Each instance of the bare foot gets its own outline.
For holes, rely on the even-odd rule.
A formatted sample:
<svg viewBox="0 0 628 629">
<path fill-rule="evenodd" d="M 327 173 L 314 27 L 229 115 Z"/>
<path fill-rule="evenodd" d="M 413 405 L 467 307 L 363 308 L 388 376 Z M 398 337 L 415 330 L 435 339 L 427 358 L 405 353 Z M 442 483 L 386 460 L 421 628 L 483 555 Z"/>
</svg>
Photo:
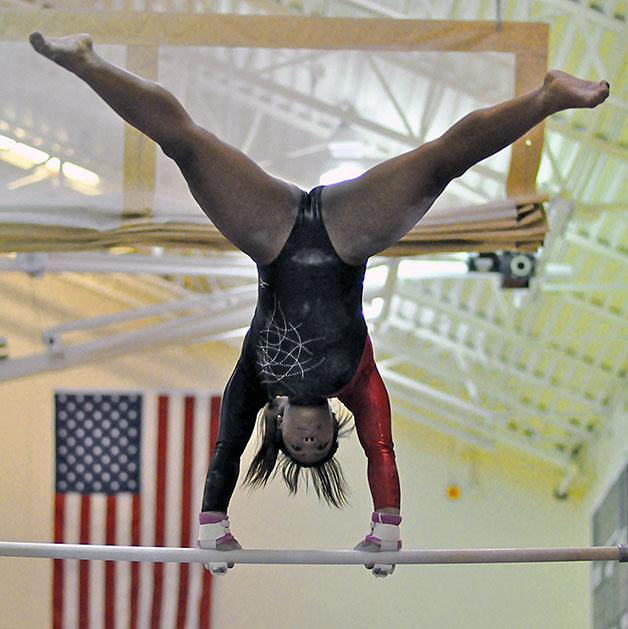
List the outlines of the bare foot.
<svg viewBox="0 0 628 629">
<path fill-rule="evenodd" d="M 550 70 L 547 74 L 543 86 L 542 93 L 552 113 L 571 108 L 594 108 L 605 100 L 609 96 L 610 86 L 606 81 L 595 82 L 581 79 L 558 70 Z"/>
<path fill-rule="evenodd" d="M 91 36 L 84 33 L 71 35 L 58 38 L 49 38 L 45 37 L 39 32 L 33 32 L 29 38 L 30 43 L 37 52 L 50 59 L 61 66 L 69 70 L 74 72 L 80 68 L 90 57 L 93 53 L 93 49 Z"/>
</svg>

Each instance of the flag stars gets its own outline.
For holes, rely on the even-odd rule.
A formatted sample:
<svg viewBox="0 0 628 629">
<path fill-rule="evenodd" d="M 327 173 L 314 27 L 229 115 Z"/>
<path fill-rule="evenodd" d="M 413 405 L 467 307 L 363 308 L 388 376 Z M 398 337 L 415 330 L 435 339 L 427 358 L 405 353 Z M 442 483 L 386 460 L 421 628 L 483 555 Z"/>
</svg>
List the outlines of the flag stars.
<svg viewBox="0 0 628 629">
<path fill-rule="evenodd" d="M 139 485 L 139 464 L 137 457 L 139 450 L 141 397 L 134 395 L 81 395 L 66 394 L 56 396 L 57 490 L 61 492 L 100 493 L 137 492 Z"/>
</svg>

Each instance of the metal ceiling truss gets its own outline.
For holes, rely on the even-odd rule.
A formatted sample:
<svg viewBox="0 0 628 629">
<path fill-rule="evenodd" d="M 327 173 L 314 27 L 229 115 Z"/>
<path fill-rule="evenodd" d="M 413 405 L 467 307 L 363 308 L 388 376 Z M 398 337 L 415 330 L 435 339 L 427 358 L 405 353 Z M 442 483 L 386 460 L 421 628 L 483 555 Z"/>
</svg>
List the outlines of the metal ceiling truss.
<svg viewBox="0 0 628 629">
<path fill-rule="evenodd" d="M 85 253 L 60 253 L 36 254 L 42 257 L 38 267 L 38 274 L 63 272 L 70 273 L 113 273 L 162 275 L 167 276 L 217 276 L 223 278 L 240 278 L 254 282 L 257 277 L 255 265 L 249 258 L 239 255 L 216 254 L 203 256 L 151 255 L 132 254 L 128 255 L 113 255 L 105 253 L 87 252 Z M 14 257 L 0 257 L 0 271 L 27 271 L 32 268 L 28 260 L 33 254 L 18 254 Z"/>
<path fill-rule="evenodd" d="M 565 476 L 557 494 L 563 495 L 578 474 L 578 453 L 603 427 L 626 377 L 626 348 L 615 351 L 616 339 L 626 338 L 626 313 L 617 297 L 627 289 L 613 268 L 626 269 L 625 225 L 615 216 L 626 208 L 620 196 L 628 158 L 625 137 L 626 96 L 614 91 L 603 111 L 560 115 L 550 118 L 545 152 L 549 166 L 544 185 L 577 199 L 577 204 L 597 209 L 598 200 L 615 209 L 580 220 L 562 200 L 549 205 L 551 232 L 537 260 L 537 274 L 528 293 L 502 291 L 497 277 L 474 274 L 457 278 L 403 279 L 398 276 L 398 261 L 387 261 L 389 272 L 383 287 L 365 293 L 366 302 L 381 296 L 384 302 L 378 319 L 370 322 L 382 372 L 398 411 L 405 416 L 486 451 L 501 443 L 563 469 Z M 0 380 L 63 367 L 159 344 L 241 338 L 254 308 L 254 267 L 237 261 L 225 266 L 224 257 L 184 258 L 173 256 L 125 256 L 52 254 L 48 257 L 47 270 L 159 274 L 208 278 L 215 290 L 223 284 L 246 283 L 191 300 L 183 289 L 176 301 L 48 329 L 46 350 L 25 358 L 0 360 Z M 316 63 L 323 53 L 297 53 L 289 60 L 256 67 L 256 51 L 227 63 L 208 50 L 208 60 L 218 64 L 217 73 L 199 73 L 194 82 L 202 89 L 231 96 L 254 111 L 242 137 L 244 147 L 250 148 L 267 115 L 312 135 L 311 145 L 292 152 L 293 157 L 324 151 L 330 135 L 342 121 L 355 127 L 371 146 L 373 160 L 421 143 L 429 132 L 431 116 L 440 108 L 446 87 L 478 99 L 469 87 L 447 78 L 432 64 L 396 55 L 369 58 L 369 65 L 399 118 L 401 131 L 347 108 L 345 104 L 329 102 L 281 83 L 275 72 L 294 64 Z M 552 38 L 552 65 L 587 76 L 604 76 L 614 85 L 625 66 L 626 17 L 615 13 L 617 4 L 567 0 L 484 2 L 406 2 L 393 8 L 371 0 L 262 0 L 165 3 L 118 0 L 99 3 L 98 10 L 143 10 L 296 13 L 334 16 L 497 20 L 498 14 L 505 20 L 548 21 L 561 36 Z M 433 82 L 421 122 L 408 120 L 383 65 L 390 64 Z M 494 197 L 492 186 L 503 180 L 503 173 L 481 166 L 474 177 L 453 183 L 452 190 L 473 201 Z M 550 262 L 572 268 L 571 276 L 561 279 L 548 272 Z M 0 270 L 15 270 L 20 261 L 0 257 Z M 608 185 L 595 185 L 610 168 L 617 176 Z M 597 328 L 586 324 L 587 318 L 605 324 L 607 332 L 602 339 Z M 96 338 L 70 343 L 71 334 L 99 334 Z M 125 332 L 106 330 L 110 325 L 133 324 L 136 328 Z M 273 156 L 255 156 L 265 167 L 274 165 Z M 75 9 L 61 0 L 55 1 L 54 7 Z M 573 56 L 582 42 L 587 55 Z M 155 296 L 164 280 L 155 279 Z"/>
<path fill-rule="evenodd" d="M 448 339 L 455 333 L 454 322 L 458 325 L 464 324 L 472 329 L 477 339 L 483 338 L 477 332 L 485 332 L 485 338 L 480 347 L 475 348 L 483 353 L 490 347 L 489 342 L 494 348 L 493 356 L 505 356 L 511 359 L 516 351 L 524 347 L 535 352 L 537 356 L 547 351 L 571 367 L 604 370 L 575 355 L 557 343 L 543 343 L 531 335 L 525 335 L 513 330 L 510 323 L 497 320 L 488 320 L 484 312 L 476 314 L 469 311 L 467 305 L 453 305 L 450 300 L 449 285 L 445 290 L 444 283 L 436 279 L 431 281 L 411 282 L 405 283 L 397 288 L 397 297 L 411 299 L 414 304 L 432 309 L 445 317 L 447 322 L 453 324 Z M 574 400 L 588 405 L 588 400 L 579 394 L 580 388 L 565 384 L 564 394 L 572 393 Z M 544 380 L 534 375 L 535 370 L 523 368 L 523 372 L 528 374 L 532 384 L 539 385 L 545 384 Z M 462 347 L 466 346 L 462 338 L 455 339 Z M 519 368 L 519 364 L 515 362 L 513 368 Z M 596 412 L 601 412 L 602 408 L 595 408 Z M 438 323 L 437 316 L 433 322 Z"/>
<path fill-rule="evenodd" d="M 587 440 L 592 435 L 589 430 L 576 426 L 568 415 L 562 412 L 552 412 L 540 407 L 528 398 L 519 400 L 504 388 L 492 386 L 492 382 L 485 377 L 485 369 L 480 370 L 470 361 L 458 360 L 459 354 L 454 351 L 449 355 L 438 345 L 423 342 L 410 357 L 404 344 L 409 336 L 400 331 L 388 328 L 381 337 L 377 336 L 378 346 L 385 353 L 397 356 L 399 360 L 393 365 L 386 365 L 387 370 L 404 365 L 420 370 L 429 378 L 433 378 L 447 382 L 450 387 L 456 386 L 461 396 L 465 395 L 470 398 L 481 408 L 493 408 L 500 417 L 500 423 L 505 425 L 511 418 L 525 429 L 531 418 L 540 420 L 563 438 L 575 438 Z"/>
<path fill-rule="evenodd" d="M 340 103 L 330 103 L 282 84 L 270 78 L 261 78 L 255 68 L 249 69 L 220 60 L 214 51 L 208 50 L 204 53 L 208 61 L 207 66 L 199 65 L 198 70 L 201 85 L 208 91 L 228 96 L 249 107 L 252 111 L 264 113 L 314 135 L 324 141 L 328 139 L 341 123 L 349 124 L 353 128 L 364 133 L 364 142 L 372 147 L 366 152 L 369 158 L 377 161 L 416 147 L 421 143 L 393 95 L 393 90 L 386 84 L 384 89 L 403 121 L 406 132 L 402 133 L 364 116 Z M 485 202 L 495 196 L 495 186 L 502 187 L 505 175 L 484 164 L 473 166 L 464 179 L 453 180 L 447 189 L 472 202 Z M 254 155 L 256 161 L 263 167 L 271 167 L 284 156 Z M 422 75 L 433 80 L 437 75 L 433 71 Z M 420 68 L 412 63 L 412 71 L 418 74 Z M 426 135 L 428 128 L 422 127 L 419 133 Z M 488 182 L 495 182 L 491 189 L 487 189 Z M 381 139 L 373 141 L 372 134 Z M 404 64 L 405 69 L 409 69 L 408 64 Z"/>
<path fill-rule="evenodd" d="M 303 0 L 299 2 L 277 2 L 296 11 L 297 5 L 303 14 L 319 14 L 331 16 L 376 17 L 438 19 L 495 19 L 497 24 L 499 16 L 506 20 L 538 21 L 543 20 L 553 23 L 566 17 L 570 18 L 560 37 L 554 37 L 552 41 L 552 63 L 554 67 L 565 68 L 578 75 L 605 78 L 613 84 L 618 82 L 626 62 L 625 42 L 628 32 L 625 14 L 616 12 L 615 2 L 604 3 L 568 0 L 530 0 L 523 2 L 511 0 L 503 3 L 503 11 L 498 11 L 502 3 L 472 2 L 406 3 L 406 12 L 388 7 L 385 2 L 373 2 L 369 0 L 330 0 L 324 3 L 319 0 Z M 628 150 L 622 142 L 622 132 L 628 104 L 624 95 L 613 92 L 605 107 L 607 117 L 612 108 L 614 120 L 603 134 L 600 129 L 600 113 L 588 112 L 584 118 L 570 114 L 553 116 L 548 122 L 549 133 L 575 140 L 583 145 L 576 148 L 579 154 L 575 163 L 581 164 L 586 160 L 593 162 L 592 167 L 596 171 L 603 167 L 605 156 L 611 156 L 625 162 L 628 158 Z M 554 174 L 547 183 L 563 193 L 566 189 L 561 183 L 570 179 L 572 193 L 574 184 L 591 180 L 591 171 L 588 177 L 571 178 L 559 165 L 559 161 L 553 160 Z M 575 67 L 571 61 L 575 40 L 581 36 L 586 42 L 586 55 L 581 55 Z M 575 195 L 578 199 L 592 198 L 592 193 Z M 605 53 L 601 55 L 602 39 L 606 34 Z M 615 37 L 609 46 L 608 33 Z"/>
<path fill-rule="evenodd" d="M 46 350 L 29 356 L 0 361 L 0 381 L 14 379 L 42 372 L 61 369 L 135 351 L 179 343 L 193 342 L 200 337 L 207 337 L 245 326 L 250 322 L 256 299 L 257 287 L 253 285 L 214 295 L 182 300 L 59 325 L 44 332 L 43 339 Z M 147 318 L 149 323 L 131 331 L 107 332 L 107 328 L 123 323 L 136 322 Z M 100 332 L 95 339 L 70 343 L 64 337 L 72 332 Z M 154 318 L 166 319 L 155 323 Z"/>
<path fill-rule="evenodd" d="M 63 323 L 45 330 L 42 340 L 46 350 L 26 357 L 3 359 L 0 363 L 0 381 L 9 380 L 47 371 L 61 369 L 131 352 L 179 343 L 196 343 L 242 335 L 250 323 L 256 303 L 258 286 L 256 282 L 206 295 L 197 295 L 144 307 L 134 308 L 114 314 Z M 364 295 L 366 302 L 381 296 L 381 289 L 366 289 Z M 73 342 L 67 338 L 73 334 L 87 334 L 97 337 Z M 133 324 L 134 329 L 126 331 L 110 331 L 121 324 Z M 224 271 L 227 277 L 233 277 L 229 270 L 222 267 L 216 267 L 209 272 L 219 274 Z M 76 263 L 70 261 L 72 253 L 64 257 L 69 266 L 75 269 Z M 101 260 L 106 268 L 110 268 L 110 261 Z M 136 256 L 117 256 L 128 258 Z M 98 284 L 90 283 L 97 288 Z"/>
</svg>

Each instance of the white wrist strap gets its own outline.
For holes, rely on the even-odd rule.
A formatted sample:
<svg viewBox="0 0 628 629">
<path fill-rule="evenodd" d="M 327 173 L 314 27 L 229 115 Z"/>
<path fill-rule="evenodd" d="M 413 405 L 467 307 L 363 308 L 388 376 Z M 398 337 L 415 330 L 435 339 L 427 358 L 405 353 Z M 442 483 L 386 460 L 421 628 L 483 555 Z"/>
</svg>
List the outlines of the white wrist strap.
<svg viewBox="0 0 628 629">
<path fill-rule="evenodd" d="M 401 548 L 400 531 L 399 525 L 401 522 L 401 516 L 373 512 L 371 522 L 371 533 L 366 537 L 366 541 L 370 541 L 380 545 L 381 550 L 398 550 Z"/>
<path fill-rule="evenodd" d="M 230 532 L 228 516 L 226 518 L 214 523 L 210 523 L 200 524 L 198 541 L 200 546 L 205 549 L 217 549 L 217 544 L 232 537 Z"/>
</svg>

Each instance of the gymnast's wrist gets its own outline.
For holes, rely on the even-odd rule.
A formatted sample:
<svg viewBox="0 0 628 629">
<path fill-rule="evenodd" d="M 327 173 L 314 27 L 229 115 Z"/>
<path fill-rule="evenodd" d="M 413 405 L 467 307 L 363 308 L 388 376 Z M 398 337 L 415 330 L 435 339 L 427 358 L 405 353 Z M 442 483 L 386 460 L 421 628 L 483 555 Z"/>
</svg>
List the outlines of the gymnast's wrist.
<svg viewBox="0 0 628 629">
<path fill-rule="evenodd" d="M 381 507 L 383 508 L 378 508 L 374 509 L 375 512 L 385 514 L 396 515 L 400 515 L 400 509 L 397 507 Z"/>
</svg>

